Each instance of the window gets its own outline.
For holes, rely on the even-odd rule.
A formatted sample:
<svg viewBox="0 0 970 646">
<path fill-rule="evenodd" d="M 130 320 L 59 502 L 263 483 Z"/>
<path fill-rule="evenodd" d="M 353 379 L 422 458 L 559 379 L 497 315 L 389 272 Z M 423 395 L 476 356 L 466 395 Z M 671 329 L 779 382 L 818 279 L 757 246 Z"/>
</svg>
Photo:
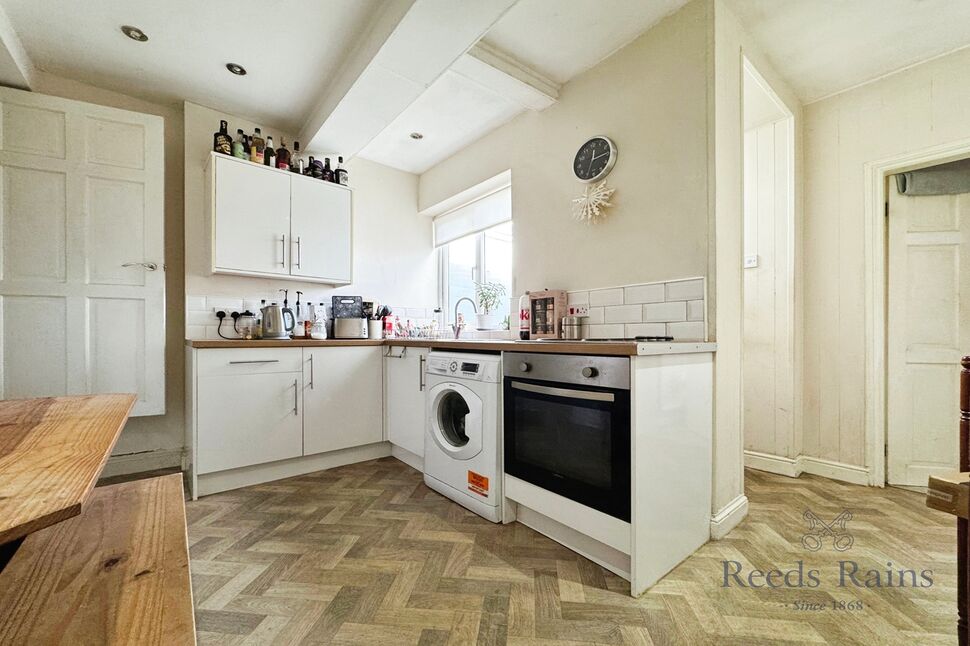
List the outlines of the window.
<svg viewBox="0 0 970 646">
<path fill-rule="evenodd" d="M 444 305 L 446 326 L 454 323 L 455 304 L 463 297 L 470 298 L 477 305 L 475 288 L 477 282 L 497 282 L 505 287 L 506 294 L 500 301 L 496 312 L 503 321 L 510 316 L 510 303 L 512 283 L 512 222 L 506 222 L 480 232 L 454 240 L 440 247 L 441 269 L 440 300 Z M 460 311 L 468 324 L 474 327 L 473 310 L 469 304 L 463 302 Z M 502 324 L 504 330 L 508 325 Z"/>
</svg>

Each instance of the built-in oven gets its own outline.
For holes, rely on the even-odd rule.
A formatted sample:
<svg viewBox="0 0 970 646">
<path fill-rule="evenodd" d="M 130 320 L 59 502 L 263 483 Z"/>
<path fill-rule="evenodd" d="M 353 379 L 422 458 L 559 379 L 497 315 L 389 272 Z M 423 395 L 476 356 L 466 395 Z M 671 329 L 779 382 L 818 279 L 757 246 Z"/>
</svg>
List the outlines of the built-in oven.
<svg viewBox="0 0 970 646">
<path fill-rule="evenodd" d="M 616 357 L 535 353 L 506 353 L 504 363 L 504 472 L 510 475 L 622 520 L 629 522 L 631 513 L 630 474 L 630 362 L 628 357 Z"/>
</svg>

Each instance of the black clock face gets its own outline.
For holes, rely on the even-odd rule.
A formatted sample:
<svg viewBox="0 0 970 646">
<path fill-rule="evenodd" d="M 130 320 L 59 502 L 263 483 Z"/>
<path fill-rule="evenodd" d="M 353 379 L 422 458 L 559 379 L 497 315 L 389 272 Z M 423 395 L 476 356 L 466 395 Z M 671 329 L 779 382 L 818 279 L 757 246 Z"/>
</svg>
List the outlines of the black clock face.
<svg viewBox="0 0 970 646">
<path fill-rule="evenodd" d="M 610 141 L 604 137 L 594 137 L 582 145 L 576 154 L 573 164 L 574 173 L 578 179 L 588 182 L 597 180 L 609 173 L 616 159 L 616 150 Z"/>
</svg>

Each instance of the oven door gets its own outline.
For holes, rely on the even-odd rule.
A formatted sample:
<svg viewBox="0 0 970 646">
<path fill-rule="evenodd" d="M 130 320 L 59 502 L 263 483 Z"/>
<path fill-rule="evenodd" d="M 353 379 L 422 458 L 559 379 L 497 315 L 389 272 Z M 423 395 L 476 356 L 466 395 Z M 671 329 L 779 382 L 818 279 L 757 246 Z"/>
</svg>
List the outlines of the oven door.
<svg viewBox="0 0 970 646">
<path fill-rule="evenodd" d="M 629 523 L 631 514 L 630 473 L 630 396 L 628 390 L 578 386 L 553 382 L 506 378 L 504 384 L 504 472 Z"/>
</svg>

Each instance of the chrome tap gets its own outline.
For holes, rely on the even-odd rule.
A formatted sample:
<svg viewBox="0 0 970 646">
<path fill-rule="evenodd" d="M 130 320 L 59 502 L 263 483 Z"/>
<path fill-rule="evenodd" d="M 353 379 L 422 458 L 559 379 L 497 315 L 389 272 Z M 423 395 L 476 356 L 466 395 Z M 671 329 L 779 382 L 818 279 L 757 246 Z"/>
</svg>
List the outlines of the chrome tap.
<svg viewBox="0 0 970 646">
<path fill-rule="evenodd" d="M 459 324 L 458 313 L 459 306 L 462 301 L 467 301 L 472 304 L 474 312 L 477 314 L 477 307 L 474 301 L 470 298 L 466 297 L 461 297 L 456 303 L 454 313 L 454 322 L 451 326 L 454 333 L 454 339 L 458 339 L 462 328 Z"/>
</svg>

